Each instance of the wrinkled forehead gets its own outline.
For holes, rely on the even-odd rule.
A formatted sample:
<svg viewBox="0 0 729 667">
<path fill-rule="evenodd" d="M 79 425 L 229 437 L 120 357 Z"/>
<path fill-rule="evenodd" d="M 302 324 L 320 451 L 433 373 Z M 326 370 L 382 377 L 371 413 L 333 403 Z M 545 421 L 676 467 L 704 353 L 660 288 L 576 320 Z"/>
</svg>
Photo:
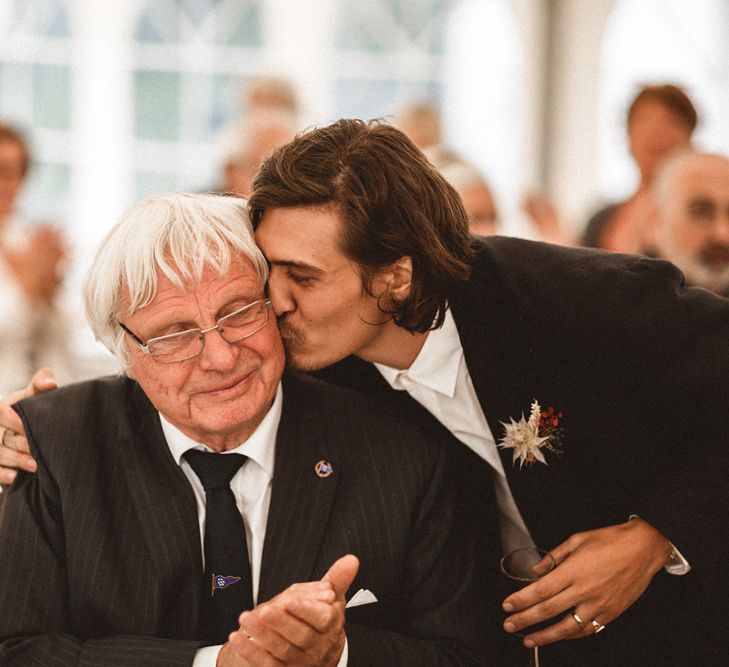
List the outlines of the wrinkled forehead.
<svg viewBox="0 0 729 667">
<path fill-rule="evenodd" d="M 215 294 L 223 291 L 252 301 L 262 297 L 264 290 L 265 280 L 251 260 L 240 253 L 231 254 L 229 265 L 225 266 L 215 263 L 204 263 L 196 270 L 190 270 L 190 267 L 182 268 L 173 263 L 156 266 L 148 281 L 132 288 L 126 284 L 122 284 L 121 289 L 122 301 L 121 305 L 122 311 L 126 316 L 171 296 L 194 299 L 201 294 Z"/>
</svg>

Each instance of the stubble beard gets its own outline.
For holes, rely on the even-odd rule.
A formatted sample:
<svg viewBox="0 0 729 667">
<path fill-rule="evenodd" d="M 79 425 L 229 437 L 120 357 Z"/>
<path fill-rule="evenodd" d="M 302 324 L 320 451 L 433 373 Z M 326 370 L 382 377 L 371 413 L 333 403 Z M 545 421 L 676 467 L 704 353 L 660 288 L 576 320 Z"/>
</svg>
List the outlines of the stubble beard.
<svg viewBox="0 0 729 667">
<path fill-rule="evenodd" d="M 317 370 L 322 366 L 303 359 L 297 358 L 298 351 L 304 344 L 305 338 L 302 332 L 288 324 L 284 319 L 279 319 L 278 326 L 282 341 L 286 352 L 285 357 L 287 367 L 293 370 L 300 371 L 312 371 Z"/>
</svg>

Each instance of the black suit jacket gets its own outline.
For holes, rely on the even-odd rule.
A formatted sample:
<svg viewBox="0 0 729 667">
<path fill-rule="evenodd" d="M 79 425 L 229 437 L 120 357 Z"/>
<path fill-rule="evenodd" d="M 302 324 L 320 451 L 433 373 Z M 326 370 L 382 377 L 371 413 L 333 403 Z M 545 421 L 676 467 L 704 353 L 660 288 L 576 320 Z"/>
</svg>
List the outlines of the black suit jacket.
<svg viewBox="0 0 729 667">
<path fill-rule="evenodd" d="M 0 498 L 0 665 L 190 665 L 199 643 L 196 638 L 202 565 L 196 508 L 192 489 L 167 448 L 157 414 L 136 382 L 119 378 L 80 383 L 18 404 L 39 473 L 21 477 Z M 361 559 L 361 569 L 348 595 L 363 587 L 372 590 L 379 602 L 346 610 L 350 665 L 390 665 L 485 664 L 484 616 L 473 596 L 474 561 L 461 542 L 452 539 L 453 506 L 446 449 L 400 419 L 367 407 L 360 397 L 310 378 L 287 377 L 284 382 L 284 408 L 277 438 L 275 470 L 260 579 L 259 601 L 267 600 L 294 582 L 319 579 L 338 556 L 352 552 Z M 335 469 L 332 475 L 322 479 L 314 473 L 315 462 L 324 459 Z"/>
<path fill-rule="evenodd" d="M 563 413 L 560 453 L 546 452 L 547 463 L 520 468 L 512 463 L 512 450 L 499 450 L 511 491 L 537 545 L 551 549 L 576 532 L 624 522 L 632 513 L 643 517 L 673 541 L 694 568 L 682 578 L 659 572 L 645 596 L 597 637 L 543 648 L 544 660 L 557 665 L 591 665 L 714 664 L 717 639 L 729 630 L 729 594 L 723 568 L 729 554 L 729 533 L 725 519 L 729 490 L 727 451 L 729 428 L 729 302 L 701 289 L 684 289 L 682 275 L 669 262 L 590 250 L 561 248 L 521 240 L 497 237 L 475 240 L 476 254 L 468 289 L 448 296 L 470 374 L 482 408 L 497 442 L 504 436 L 502 423 L 528 415 L 533 400 Z M 430 415 L 404 392 L 393 392 L 373 366 L 352 357 L 321 373 L 330 380 L 366 389 L 367 394 L 398 403 L 425 423 Z M 482 526 L 494 520 L 480 494 L 490 481 L 490 470 L 464 446 L 460 448 L 470 480 L 462 486 L 461 506 L 470 508 L 472 526 Z M 517 652 L 513 664 L 524 660 Z"/>
</svg>

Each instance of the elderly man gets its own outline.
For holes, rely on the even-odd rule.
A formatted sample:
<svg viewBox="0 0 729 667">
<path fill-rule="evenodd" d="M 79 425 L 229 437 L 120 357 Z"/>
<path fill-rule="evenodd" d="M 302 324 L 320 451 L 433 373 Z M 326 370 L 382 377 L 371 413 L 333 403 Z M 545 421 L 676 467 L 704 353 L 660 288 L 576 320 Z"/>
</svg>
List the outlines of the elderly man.
<svg viewBox="0 0 729 667">
<path fill-rule="evenodd" d="M 674 263 L 683 271 L 689 284 L 705 288 L 725 296 L 729 296 L 729 159 L 723 155 L 697 152 L 683 151 L 670 158 L 659 171 L 653 191 L 656 204 L 656 218 L 655 249 L 659 255 Z"/>
<path fill-rule="evenodd" d="M 95 333 L 122 360 L 127 376 L 76 384 L 17 404 L 38 468 L 37 475 L 21 474 L 0 497 L 0 664 L 189 665 L 486 664 L 483 614 L 474 597 L 473 557 L 466 543 L 455 537 L 454 501 L 446 481 L 449 465 L 446 448 L 397 416 L 370 409 L 360 397 L 310 378 L 283 376 L 284 350 L 265 294 L 266 262 L 253 240 L 243 201 L 203 195 L 165 195 L 143 201 L 105 239 L 84 284 L 86 311 Z M 360 590 L 353 606 L 345 611 L 345 595 Z"/>
</svg>

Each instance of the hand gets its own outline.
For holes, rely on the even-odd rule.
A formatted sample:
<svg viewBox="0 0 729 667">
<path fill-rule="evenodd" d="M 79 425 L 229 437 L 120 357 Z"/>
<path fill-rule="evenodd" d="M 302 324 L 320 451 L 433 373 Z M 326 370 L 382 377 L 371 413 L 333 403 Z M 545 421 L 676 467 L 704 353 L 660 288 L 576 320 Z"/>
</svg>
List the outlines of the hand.
<svg viewBox="0 0 729 667">
<path fill-rule="evenodd" d="M 344 623 L 345 611 L 345 594 L 355 577 L 359 568 L 359 561 L 353 555 L 346 555 L 335 562 L 321 581 L 294 584 L 271 600 L 257 606 L 254 610 L 243 612 L 239 618 L 240 629 L 230 635 L 227 651 L 234 653 L 244 660 L 240 663 L 230 662 L 230 667 L 234 665 L 254 665 L 258 667 L 279 666 L 323 667 L 337 664 L 345 645 Z"/>
<path fill-rule="evenodd" d="M 558 567 L 538 581 L 506 598 L 502 606 L 507 613 L 515 612 L 504 621 L 504 629 L 510 633 L 560 615 L 560 620 L 540 631 L 526 636 L 523 643 L 528 647 L 547 644 L 563 639 L 581 638 L 594 633 L 593 619 L 602 625 L 607 625 L 633 604 L 647 588 L 655 574 L 668 562 L 672 549 L 670 542 L 659 532 L 643 520 L 636 518 L 622 524 L 576 534 L 551 551 Z M 571 614 L 573 610 L 584 623 L 581 627 Z"/>
<path fill-rule="evenodd" d="M 36 229 L 23 249 L 3 249 L 3 256 L 6 263 L 13 273 L 21 289 L 29 299 L 52 303 L 55 297 L 63 277 L 63 264 L 68 252 L 67 246 L 58 230 L 47 224 Z"/>
<path fill-rule="evenodd" d="M 15 468 L 31 472 L 36 472 L 36 462 L 29 454 L 29 447 L 25 437 L 23 425 L 18 415 L 10 406 L 21 399 L 56 388 L 57 384 L 53 372 L 49 369 L 45 368 L 37 371 L 26 388 L 10 395 L 0 402 L 0 484 L 12 484 L 17 474 Z"/>
</svg>

